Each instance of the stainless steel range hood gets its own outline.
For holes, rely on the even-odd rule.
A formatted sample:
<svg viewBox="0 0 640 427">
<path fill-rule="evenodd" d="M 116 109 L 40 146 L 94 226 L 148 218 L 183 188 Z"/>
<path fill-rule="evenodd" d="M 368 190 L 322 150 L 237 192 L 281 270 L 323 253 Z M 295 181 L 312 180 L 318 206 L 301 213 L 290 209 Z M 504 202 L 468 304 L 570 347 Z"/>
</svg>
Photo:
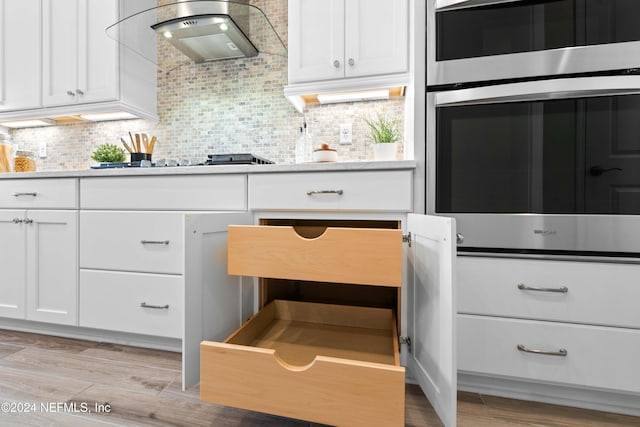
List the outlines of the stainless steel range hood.
<svg viewBox="0 0 640 427">
<path fill-rule="evenodd" d="M 170 43 L 197 63 L 222 59 L 258 56 L 258 51 L 243 30 L 243 28 L 248 32 L 250 28 L 250 17 L 246 6 L 247 2 L 236 3 L 224 1 L 204 5 L 199 1 L 183 1 L 178 4 L 179 13 L 185 16 L 168 20 L 152 25 L 151 28 L 161 35 Z"/>
<path fill-rule="evenodd" d="M 169 70 L 184 64 L 184 54 L 196 63 L 226 59 L 254 57 L 261 53 L 278 55 L 286 57 L 287 52 L 283 42 L 262 10 L 250 4 L 248 0 L 180 0 L 173 3 L 163 5 L 134 13 L 120 21 L 107 28 L 107 34 L 124 46 L 158 65 L 162 69 Z M 178 50 L 170 51 L 160 44 L 167 42 Z M 154 46 L 158 43 L 158 55 L 147 47 Z M 181 52 L 178 58 L 174 58 L 174 52 Z"/>
</svg>

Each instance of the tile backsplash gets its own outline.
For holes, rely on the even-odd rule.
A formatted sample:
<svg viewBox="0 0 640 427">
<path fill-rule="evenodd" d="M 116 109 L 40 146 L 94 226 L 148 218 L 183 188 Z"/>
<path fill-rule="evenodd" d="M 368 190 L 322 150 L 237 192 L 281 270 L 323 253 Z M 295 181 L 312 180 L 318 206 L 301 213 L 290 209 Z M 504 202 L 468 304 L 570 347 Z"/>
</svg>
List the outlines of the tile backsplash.
<svg viewBox="0 0 640 427">
<path fill-rule="evenodd" d="M 128 138 L 128 132 L 144 132 L 158 137 L 153 158 L 188 159 L 201 162 L 210 153 L 250 152 L 280 163 L 293 163 L 295 141 L 302 123 L 306 121 L 314 147 L 326 142 L 338 150 L 340 160 L 373 160 L 373 152 L 364 118 L 381 113 L 402 119 L 404 112 L 404 100 L 379 101 L 309 106 L 303 115 L 297 112 L 283 95 L 283 88 L 287 83 L 287 58 L 274 55 L 261 54 L 254 58 L 185 65 L 168 73 L 159 70 L 157 91 L 159 122 L 136 120 L 72 124 L 49 127 L 11 130 L 12 140 L 21 148 L 37 152 L 41 142 L 47 143 L 47 158 L 37 160 L 38 170 L 57 170 L 84 169 L 95 163 L 90 157 L 92 152 L 101 144 L 109 142 L 120 145 L 120 137 Z M 254 0 L 253 4 L 263 9 L 286 44 L 287 28 L 287 0 Z M 353 123 L 353 142 L 349 145 L 339 145 L 339 127 L 341 123 Z M 166 44 L 158 47 L 160 59 L 164 50 L 174 48 Z M 402 144 L 400 144 L 398 158 L 402 158 Z"/>
</svg>

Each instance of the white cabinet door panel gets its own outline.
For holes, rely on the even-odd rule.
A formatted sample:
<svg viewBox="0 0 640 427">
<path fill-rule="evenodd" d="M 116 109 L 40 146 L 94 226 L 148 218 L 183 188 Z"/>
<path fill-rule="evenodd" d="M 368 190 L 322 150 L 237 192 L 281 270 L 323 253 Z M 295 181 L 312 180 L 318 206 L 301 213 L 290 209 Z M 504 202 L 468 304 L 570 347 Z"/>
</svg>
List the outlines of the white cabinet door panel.
<svg viewBox="0 0 640 427">
<path fill-rule="evenodd" d="M 345 77 L 352 77 L 407 72 L 409 63 L 408 29 L 409 29 L 408 0 L 346 0 L 345 7 Z"/>
<path fill-rule="evenodd" d="M 27 223 L 27 319 L 45 322 L 73 325 L 77 325 L 78 243 L 78 211 L 27 211 L 26 216 L 31 223 Z"/>
<path fill-rule="evenodd" d="M 116 100 L 118 93 L 117 74 L 118 62 L 118 49 L 117 42 L 105 34 L 105 29 L 109 26 L 118 21 L 118 6 L 115 0 L 80 0 L 78 18 L 79 33 L 78 46 L 78 78 L 76 90 L 77 102 L 82 103 L 112 100 Z"/>
<path fill-rule="evenodd" d="M 79 326 L 173 338 L 182 337 L 183 299 L 184 283 L 182 277 L 139 273 L 128 273 L 104 271 L 80 270 L 80 281 Z"/>
<path fill-rule="evenodd" d="M 183 254 L 183 214 L 176 212 L 126 212 L 82 211 L 80 215 L 80 268 L 174 274 L 182 274 L 184 261 Z"/>
<path fill-rule="evenodd" d="M 40 107 L 41 87 L 41 26 L 39 25 L 41 13 L 41 0 L 0 0 L 0 111 L 7 111 Z"/>
<path fill-rule="evenodd" d="M 412 234 L 411 245 L 408 251 L 407 282 L 410 304 L 408 308 L 408 334 L 411 339 L 411 353 L 408 359 L 409 366 L 429 400 L 445 426 L 456 426 L 457 377 L 456 346 L 456 312 L 454 278 L 456 253 L 455 220 L 451 218 L 408 214 L 407 231 Z"/>
<path fill-rule="evenodd" d="M 580 386 L 614 390 L 620 392 L 640 393 L 640 370 L 636 368 L 640 350 L 640 331 L 635 329 L 612 328 L 552 322 L 545 322 L 472 315 L 459 315 L 459 370 L 466 372 Z M 566 355 L 533 353 L 517 349 L 520 344 L 529 350 L 559 353 L 561 348 L 566 351 Z"/>
<path fill-rule="evenodd" d="M 16 210 L 0 210 L 0 234 L 1 238 L 0 245 L 0 316 L 24 319 L 26 314 L 25 307 L 26 253 L 25 224 L 16 222 L 25 218 L 25 212 Z"/>
<path fill-rule="evenodd" d="M 43 106 L 65 105 L 75 103 L 76 95 L 77 70 L 78 10 L 78 0 L 43 0 L 43 16 L 42 20 L 43 32 Z"/>
<path fill-rule="evenodd" d="M 253 224 L 253 215 L 249 213 L 218 213 L 214 214 L 188 214 L 185 219 L 185 257 L 189 260 L 184 279 L 186 284 L 184 305 L 189 308 L 185 313 L 184 320 L 182 364 L 183 387 L 189 387 L 200 382 L 200 344 L 203 340 L 222 341 L 238 328 L 252 311 L 252 293 L 243 283 L 248 279 L 237 276 L 228 276 L 227 271 L 227 232 L 229 224 L 244 225 Z"/>
<path fill-rule="evenodd" d="M 460 257 L 457 265 L 458 279 L 458 313 L 503 317 L 510 317 L 600 325 L 640 328 L 640 311 L 637 306 L 640 299 L 640 265 L 624 264 L 521 259 L 509 259 L 474 257 Z"/>
<path fill-rule="evenodd" d="M 289 83 L 340 78 L 344 77 L 344 0 L 289 0 L 289 63 Z"/>
</svg>

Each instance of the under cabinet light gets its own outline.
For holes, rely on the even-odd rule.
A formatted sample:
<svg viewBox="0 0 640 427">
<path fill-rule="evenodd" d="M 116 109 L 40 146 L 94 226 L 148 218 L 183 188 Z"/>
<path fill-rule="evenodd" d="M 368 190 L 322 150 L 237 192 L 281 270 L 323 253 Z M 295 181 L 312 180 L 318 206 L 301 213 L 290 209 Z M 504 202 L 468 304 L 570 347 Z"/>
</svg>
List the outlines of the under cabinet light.
<svg viewBox="0 0 640 427">
<path fill-rule="evenodd" d="M 1 122 L 0 126 L 4 126 L 10 128 L 27 128 L 32 127 L 51 126 L 56 124 L 55 120 L 47 119 L 31 119 L 29 120 L 21 120 L 17 121 Z"/>
<path fill-rule="evenodd" d="M 139 117 L 127 112 L 111 112 L 109 113 L 104 113 L 82 114 L 80 116 L 81 118 L 86 120 L 93 121 L 105 121 L 116 120 L 135 119 Z"/>
<path fill-rule="evenodd" d="M 389 89 L 382 89 L 378 90 L 373 90 L 353 92 L 347 92 L 327 94 L 318 94 L 317 97 L 318 101 L 322 104 L 346 102 L 389 99 Z"/>
</svg>

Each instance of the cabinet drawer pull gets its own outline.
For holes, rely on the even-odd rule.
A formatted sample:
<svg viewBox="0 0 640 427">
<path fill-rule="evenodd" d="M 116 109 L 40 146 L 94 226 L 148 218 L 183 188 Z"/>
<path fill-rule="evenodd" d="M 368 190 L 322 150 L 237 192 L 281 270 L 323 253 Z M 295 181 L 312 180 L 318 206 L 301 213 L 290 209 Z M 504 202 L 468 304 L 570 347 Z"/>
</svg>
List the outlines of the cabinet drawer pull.
<svg viewBox="0 0 640 427">
<path fill-rule="evenodd" d="M 545 292 L 562 293 L 566 293 L 568 292 L 568 288 L 566 286 L 562 286 L 558 288 L 553 288 L 535 287 L 529 286 L 521 283 L 516 286 L 520 290 L 534 291 Z"/>
<path fill-rule="evenodd" d="M 310 196 L 317 194 L 332 194 L 343 195 L 344 191 L 341 189 L 337 189 L 339 190 L 315 190 L 307 191 L 307 195 Z"/>
<path fill-rule="evenodd" d="M 141 244 L 146 245 L 169 245 L 170 241 L 168 240 L 160 241 L 142 240 L 141 239 Z"/>
<path fill-rule="evenodd" d="M 32 224 L 34 222 L 33 219 L 27 218 L 22 221 L 23 222 L 26 224 Z"/>
<path fill-rule="evenodd" d="M 20 224 L 24 222 L 25 221 L 19 218 L 13 218 L 12 221 L 15 224 Z"/>
<path fill-rule="evenodd" d="M 17 192 L 12 195 L 15 197 L 27 196 L 36 197 L 37 195 L 37 193 L 35 192 Z"/>
<path fill-rule="evenodd" d="M 66 92 L 68 96 L 75 97 L 76 94 L 74 94 L 76 93 L 70 90 L 69 90 Z"/>
<path fill-rule="evenodd" d="M 532 353 L 537 354 L 544 355 L 557 356 L 566 357 L 568 353 L 566 349 L 562 348 L 556 351 L 548 351 L 532 349 L 528 348 L 522 344 L 518 344 L 517 349 L 522 352 Z"/>
<path fill-rule="evenodd" d="M 157 309 L 169 309 L 169 304 L 166 304 L 162 306 L 152 305 L 147 304 L 146 302 L 142 302 L 140 305 L 140 307 L 144 308 Z"/>
<path fill-rule="evenodd" d="M 333 64 L 334 68 L 340 68 L 340 66 L 341 64 L 339 60 L 334 60 Z"/>
</svg>

